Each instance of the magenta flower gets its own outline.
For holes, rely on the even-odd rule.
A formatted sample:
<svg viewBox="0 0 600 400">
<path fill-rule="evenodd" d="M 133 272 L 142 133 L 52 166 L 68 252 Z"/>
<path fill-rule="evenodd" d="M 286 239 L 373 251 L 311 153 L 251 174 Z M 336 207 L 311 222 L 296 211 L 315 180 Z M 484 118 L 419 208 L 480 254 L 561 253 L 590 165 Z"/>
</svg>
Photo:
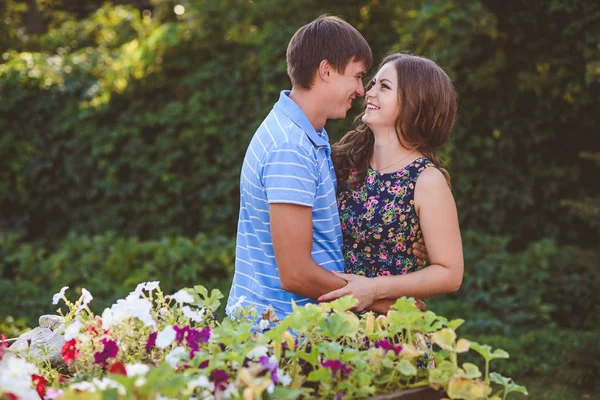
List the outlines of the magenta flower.
<svg viewBox="0 0 600 400">
<path fill-rule="evenodd" d="M 386 353 L 391 350 L 397 355 L 402 351 L 402 346 L 400 345 L 394 345 L 393 343 L 389 342 L 387 338 L 383 339 L 376 342 L 376 347 L 378 348 L 382 348 Z"/>
<path fill-rule="evenodd" d="M 199 330 L 194 329 L 187 326 L 181 328 L 177 326 L 173 326 L 176 333 L 176 337 L 175 340 L 182 344 L 187 344 L 191 349 L 190 356 L 192 359 L 194 355 L 199 349 L 200 344 L 207 342 L 209 340 L 211 332 L 209 327 Z"/>
<path fill-rule="evenodd" d="M 116 357 L 118 351 L 118 347 L 116 341 L 104 338 L 101 341 L 104 347 L 103 350 L 94 354 L 94 358 L 96 363 L 104 366 L 105 368 L 107 365 L 107 359 Z"/>
<path fill-rule="evenodd" d="M 260 365 L 262 365 L 265 369 L 266 370 L 270 372 L 270 376 L 272 381 L 276 385 L 278 384 L 279 380 L 277 373 L 278 363 L 276 362 L 271 362 L 269 357 L 267 356 L 262 356 L 259 360 Z"/>
<path fill-rule="evenodd" d="M 224 370 L 218 369 L 219 370 L 214 370 L 211 375 L 212 380 L 215 386 L 215 391 L 224 391 L 227 387 L 228 386 L 230 377 Z"/>
<path fill-rule="evenodd" d="M 145 348 L 147 352 L 150 352 L 155 345 L 156 344 L 157 332 L 154 332 L 150 334 Z"/>
<path fill-rule="evenodd" d="M 349 367 L 344 363 L 338 360 L 328 360 L 327 361 L 320 363 L 322 367 L 331 369 L 331 371 L 332 371 L 334 378 L 339 370 L 341 374 L 342 379 L 343 378 L 347 377 L 350 373 L 351 372 L 351 368 Z"/>
</svg>

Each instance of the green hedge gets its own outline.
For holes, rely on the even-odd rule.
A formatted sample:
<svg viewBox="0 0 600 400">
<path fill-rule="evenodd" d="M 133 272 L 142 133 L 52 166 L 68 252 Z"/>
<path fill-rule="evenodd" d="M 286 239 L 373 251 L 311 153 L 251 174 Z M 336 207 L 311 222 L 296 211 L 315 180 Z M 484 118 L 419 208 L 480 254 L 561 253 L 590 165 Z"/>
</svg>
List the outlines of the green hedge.
<svg viewBox="0 0 600 400">
<path fill-rule="evenodd" d="M 171 235 L 193 236 L 200 231 L 234 234 L 238 203 L 238 173 L 249 138 L 277 98 L 279 90 L 290 86 L 285 70 L 285 48 L 294 30 L 323 12 L 341 15 L 362 31 L 373 48 L 376 61 L 390 50 L 410 51 L 435 59 L 452 74 L 461 103 L 453 145 L 443 153 L 451 168 L 463 228 L 510 235 L 513 247 L 521 249 L 545 236 L 589 246 L 596 245 L 597 233 L 585 231 L 560 205 L 560 200 L 598 193 L 597 177 L 576 154 L 595 147 L 600 105 L 599 37 L 592 28 L 600 23 L 600 5 L 595 0 L 553 1 L 534 0 L 518 7 L 504 7 L 488 1 L 446 2 L 352 0 L 333 4 L 312 0 L 298 2 L 230 0 L 217 1 L 187 0 L 185 14 L 177 19 L 167 3 L 156 1 L 151 22 L 133 8 L 107 5 L 82 20 L 63 18 L 48 33 L 30 42 L 31 52 L 6 51 L 0 65 L 0 114 L 11 118 L 0 118 L 0 228 L 23 231 L 28 239 L 58 240 L 70 232 L 92 235 L 109 231 L 145 239 Z M 342 135 L 360 106 L 358 102 L 347 120 L 327 125 L 334 141 Z"/>
<path fill-rule="evenodd" d="M 20 242 L 18 236 L 13 234 L 2 234 L 0 241 L 0 320 L 9 316 L 26 319 L 29 326 L 37 326 L 37 319 L 40 315 L 57 311 L 52 304 L 52 295 L 65 285 L 81 293 L 81 288 L 87 288 L 95 297 L 92 307 L 95 313 L 99 313 L 125 293 L 133 291 L 138 283 L 146 281 L 160 281 L 162 289 L 172 293 L 182 288 L 200 284 L 213 288 L 217 288 L 227 295 L 229 291 L 235 256 L 235 246 L 232 240 L 218 236 L 199 235 L 192 239 L 179 237 L 147 241 L 141 241 L 136 238 L 121 238 L 113 234 L 98 236 L 70 236 L 61 242 L 55 252 L 47 252 L 40 246 Z"/>
</svg>

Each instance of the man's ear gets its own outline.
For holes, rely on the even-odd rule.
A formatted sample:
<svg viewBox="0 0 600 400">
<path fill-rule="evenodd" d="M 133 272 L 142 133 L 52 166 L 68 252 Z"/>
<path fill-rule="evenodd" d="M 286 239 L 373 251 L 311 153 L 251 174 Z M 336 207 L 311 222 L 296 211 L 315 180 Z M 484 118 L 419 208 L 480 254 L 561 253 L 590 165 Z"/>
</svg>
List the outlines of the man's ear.
<svg viewBox="0 0 600 400">
<path fill-rule="evenodd" d="M 319 65 L 317 72 L 318 77 L 322 80 L 326 81 L 327 82 L 330 80 L 332 71 L 333 71 L 332 66 L 328 61 L 329 60 L 323 59 Z"/>
</svg>

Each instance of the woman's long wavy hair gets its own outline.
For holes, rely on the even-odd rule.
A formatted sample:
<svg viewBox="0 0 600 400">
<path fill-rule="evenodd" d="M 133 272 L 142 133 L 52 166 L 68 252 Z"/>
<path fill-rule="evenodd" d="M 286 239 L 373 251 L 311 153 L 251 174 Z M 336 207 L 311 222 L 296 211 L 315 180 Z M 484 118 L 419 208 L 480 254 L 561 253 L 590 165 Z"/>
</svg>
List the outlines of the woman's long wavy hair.
<svg viewBox="0 0 600 400">
<path fill-rule="evenodd" d="M 455 120 L 457 107 L 456 94 L 450 78 L 437 64 L 428 59 L 407 54 L 398 53 L 387 56 L 380 65 L 379 69 L 388 63 L 394 63 L 398 77 L 398 93 L 400 107 L 395 125 L 397 135 L 402 145 L 415 149 L 431 160 L 444 175 L 450 185 L 450 177 L 435 152 L 447 142 Z M 338 189 L 353 188 L 359 185 L 365 179 L 374 147 L 374 136 L 372 131 L 362 120 L 364 112 L 355 119 L 356 128 L 346 133 L 340 141 L 332 146 L 332 157 L 338 181 Z M 358 174 L 350 174 L 354 168 Z"/>
</svg>

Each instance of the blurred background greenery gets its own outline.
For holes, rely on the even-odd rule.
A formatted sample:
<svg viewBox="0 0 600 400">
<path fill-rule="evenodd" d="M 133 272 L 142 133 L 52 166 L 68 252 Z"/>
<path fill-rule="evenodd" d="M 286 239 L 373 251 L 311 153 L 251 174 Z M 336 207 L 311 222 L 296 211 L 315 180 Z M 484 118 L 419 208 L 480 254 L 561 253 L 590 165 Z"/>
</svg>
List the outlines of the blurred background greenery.
<svg viewBox="0 0 600 400">
<path fill-rule="evenodd" d="M 600 390 L 600 310 L 598 299 L 600 251 L 600 4 L 595 0 L 468 1 L 368 0 L 327 1 L 309 0 L 123 0 L 111 4 L 98 0 L 1 0 L 0 11 L 0 331 L 10 337 L 35 324 L 38 315 L 55 312 L 50 296 L 66 284 L 78 292 L 83 286 L 93 293 L 96 313 L 144 280 L 159 280 L 166 292 L 197 284 L 228 291 L 233 267 L 238 200 L 238 176 L 247 143 L 283 88 L 290 88 L 284 59 L 287 43 L 297 28 L 325 12 L 343 17 L 362 32 L 372 47 L 376 62 L 391 51 L 406 51 L 432 58 L 446 69 L 456 84 L 460 110 L 452 142 L 442 153 L 452 175 L 464 239 L 466 268 L 464 284 L 458 293 L 428 300 L 428 307 L 439 314 L 467 319 L 461 335 L 505 348 L 512 356 L 511 363 L 496 362 L 499 370 L 530 386 L 531 397 L 548 399 L 595 398 Z M 357 103 L 346 120 L 328 123 L 327 129 L 334 142 L 349 128 L 361 105 Z"/>
</svg>

